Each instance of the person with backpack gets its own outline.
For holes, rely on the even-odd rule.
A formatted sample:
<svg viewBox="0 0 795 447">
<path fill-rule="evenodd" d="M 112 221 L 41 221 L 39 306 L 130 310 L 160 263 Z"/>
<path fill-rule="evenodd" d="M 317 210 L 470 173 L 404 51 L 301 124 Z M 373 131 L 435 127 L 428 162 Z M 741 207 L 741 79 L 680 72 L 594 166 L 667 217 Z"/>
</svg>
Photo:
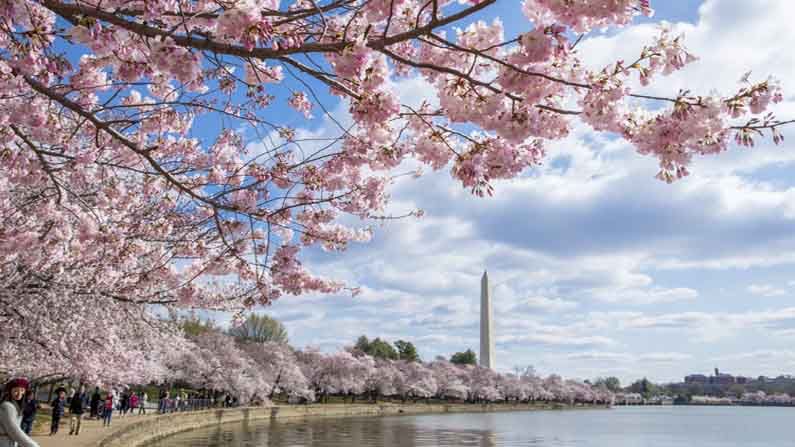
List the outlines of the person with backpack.
<svg viewBox="0 0 795 447">
<path fill-rule="evenodd" d="M 69 406 L 70 412 L 70 430 L 69 435 L 79 435 L 84 408 L 85 396 L 84 386 L 81 385 L 79 390 L 72 398 Z"/>
<path fill-rule="evenodd" d="M 168 407 L 169 391 L 163 390 L 161 390 L 159 401 L 158 413 L 162 414 L 166 414 Z"/>
<path fill-rule="evenodd" d="M 66 389 L 60 386 L 56 391 L 56 398 L 52 401 L 51 405 L 52 409 L 52 418 L 50 436 L 55 435 L 58 431 L 60 423 L 60 419 L 63 417 L 66 404 Z"/>
<path fill-rule="evenodd" d="M 90 402 L 90 418 L 99 418 L 99 409 L 102 398 L 100 392 L 99 387 L 95 387 L 94 393 L 92 394 Z"/>
<path fill-rule="evenodd" d="M 24 405 L 22 409 L 21 429 L 29 436 L 31 433 L 33 424 L 35 420 L 36 413 L 40 408 L 39 402 L 36 398 L 34 390 L 29 390 L 26 392 Z"/>
</svg>

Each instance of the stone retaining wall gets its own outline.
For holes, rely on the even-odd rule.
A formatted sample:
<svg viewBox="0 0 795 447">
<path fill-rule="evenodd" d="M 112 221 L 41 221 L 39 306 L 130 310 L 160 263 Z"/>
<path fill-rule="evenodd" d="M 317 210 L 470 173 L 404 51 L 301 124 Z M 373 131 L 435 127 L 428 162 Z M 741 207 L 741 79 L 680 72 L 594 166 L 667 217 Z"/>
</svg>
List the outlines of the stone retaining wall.
<svg viewBox="0 0 795 447">
<path fill-rule="evenodd" d="M 559 404 L 426 404 L 336 404 L 314 405 L 294 405 L 263 407 L 248 407 L 177 413 L 148 417 L 113 432 L 99 443 L 99 447 L 139 447 L 157 440 L 180 432 L 227 423 L 242 422 L 261 422 L 278 419 L 361 416 L 381 416 L 406 414 L 484 412 L 507 411 L 521 411 L 545 409 L 561 409 L 570 407 Z"/>
</svg>

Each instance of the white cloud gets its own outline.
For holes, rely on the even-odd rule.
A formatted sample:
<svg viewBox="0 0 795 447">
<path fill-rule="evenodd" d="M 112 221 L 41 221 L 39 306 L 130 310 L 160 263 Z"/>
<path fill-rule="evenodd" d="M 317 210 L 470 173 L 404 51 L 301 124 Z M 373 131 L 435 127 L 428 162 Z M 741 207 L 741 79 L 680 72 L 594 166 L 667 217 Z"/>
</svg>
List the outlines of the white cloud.
<svg viewBox="0 0 795 447">
<path fill-rule="evenodd" d="M 705 332 L 718 331 L 722 334 L 736 335 L 737 331 L 748 329 L 759 329 L 772 331 L 786 329 L 795 328 L 795 306 L 787 308 L 733 313 L 721 312 L 688 312 L 653 315 L 634 315 L 619 323 L 622 327 L 632 329 L 671 329 L 675 330 L 688 329 L 699 329 Z"/>
<path fill-rule="evenodd" d="M 766 297 L 770 297 L 781 296 L 787 294 L 786 290 L 774 286 L 769 284 L 752 284 L 746 289 L 752 294 Z"/>
<path fill-rule="evenodd" d="M 795 351 L 789 350 L 776 350 L 764 349 L 762 350 L 758 350 L 715 357 L 713 360 L 718 361 L 741 360 L 778 360 L 785 359 L 789 361 L 795 361 Z"/>
<path fill-rule="evenodd" d="M 683 361 L 691 359 L 692 355 L 683 353 L 673 352 L 655 352 L 634 354 L 636 353 L 620 352 L 588 351 L 568 354 L 565 357 L 570 360 L 576 360 L 598 362 L 645 363 L 643 364 L 654 363 L 667 363 Z"/>
<path fill-rule="evenodd" d="M 649 353 L 643 354 L 638 357 L 638 360 L 642 362 L 659 363 L 664 363 L 679 362 L 683 361 L 690 360 L 693 356 L 689 354 L 673 352 L 660 352 L 656 353 Z"/>
<path fill-rule="evenodd" d="M 570 360 L 597 362 L 627 362 L 632 361 L 636 357 L 628 353 L 607 352 L 599 351 L 588 351 L 584 352 L 580 352 L 567 354 L 566 358 Z"/>
<path fill-rule="evenodd" d="M 669 303 L 681 301 L 690 301 L 698 298 L 698 291 L 688 288 L 668 288 L 654 287 L 645 289 L 622 289 L 618 290 L 602 289 L 595 291 L 595 296 L 599 299 L 607 302 L 616 303 L 639 304 L 646 304 Z"/>
<path fill-rule="evenodd" d="M 613 339 L 602 336 L 578 336 L 554 334 L 527 334 L 525 335 L 512 335 L 498 336 L 496 342 L 502 344 L 510 344 L 535 345 L 559 347 L 584 348 L 610 346 L 617 344 Z"/>
<path fill-rule="evenodd" d="M 522 300 L 518 305 L 514 307 L 514 310 L 523 310 L 527 309 L 532 311 L 549 312 L 563 312 L 570 311 L 578 307 L 578 303 L 558 298 L 549 298 L 541 296 L 534 296 Z"/>
</svg>

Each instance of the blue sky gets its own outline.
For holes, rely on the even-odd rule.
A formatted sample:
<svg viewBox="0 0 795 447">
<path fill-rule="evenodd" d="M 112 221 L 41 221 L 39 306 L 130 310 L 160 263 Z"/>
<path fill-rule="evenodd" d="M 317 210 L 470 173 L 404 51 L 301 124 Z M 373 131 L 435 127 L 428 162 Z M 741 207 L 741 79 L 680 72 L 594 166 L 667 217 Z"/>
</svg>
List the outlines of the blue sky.
<svg viewBox="0 0 795 447">
<path fill-rule="evenodd" d="M 785 129 L 788 141 L 777 148 L 766 142 L 751 150 L 736 148 L 721 156 L 695 160 L 691 177 L 670 186 L 654 180 L 656 161 L 639 155 L 626 142 L 578 126 L 568 139 L 550 144 L 545 165 L 514 180 L 497 183 L 493 199 L 476 199 L 454 182 L 446 170 L 416 179 L 402 178 L 393 185 L 391 210 L 396 213 L 418 207 L 427 211 L 424 219 L 403 219 L 378 228 L 372 243 L 354 246 L 342 254 L 310 253 L 305 262 L 314 270 L 362 287 L 362 295 L 284 297 L 264 311 L 285 322 L 295 346 L 314 345 L 330 351 L 352 343 L 359 334 L 414 341 L 424 359 L 478 346 L 479 277 L 487 268 L 494 287 L 498 369 L 509 370 L 518 365 L 534 365 L 539 372 L 582 378 L 615 375 L 626 381 L 646 376 L 659 381 L 679 380 L 687 373 L 720 370 L 745 375 L 795 373 L 795 275 L 791 274 L 795 260 L 795 129 Z M 784 0 L 656 1 L 656 20 L 666 20 L 686 35 L 686 44 L 702 61 L 650 88 L 649 93 L 671 95 L 686 86 L 696 92 L 733 92 L 741 76 L 750 69 L 757 80 L 773 73 L 782 81 L 787 99 L 776 109 L 781 118 L 795 117 L 795 30 L 791 25 L 795 4 Z M 581 57 L 594 68 L 623 56 L 628 59 L 656 34 L 655 24 L 645 19 L 630 27 L 591 35 L 580 44 Z M 501 0 L 498 7 L 509 31 L 528 29 L 517 1 Z M 396 87 L 420 100 L 431 90 L 419 79 L 398 80 Z M 321 119 L 311 131 L 323 134 L 325 125 Z M 342 117 L 345 107 L 335 106 Z"/>
</svg>

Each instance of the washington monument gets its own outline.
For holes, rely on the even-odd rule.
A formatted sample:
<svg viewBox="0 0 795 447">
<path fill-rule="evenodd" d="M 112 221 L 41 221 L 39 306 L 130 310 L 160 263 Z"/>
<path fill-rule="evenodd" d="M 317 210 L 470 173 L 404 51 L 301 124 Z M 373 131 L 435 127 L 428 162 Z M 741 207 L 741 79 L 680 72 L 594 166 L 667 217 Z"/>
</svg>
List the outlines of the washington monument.
<svg viewBox="0 0 795 447">
<path fill-rule="evenodd" d="M 492 308 L 487 273 L 484 271 L 481 282 L 480 335 L 480 365 L 487 368 L 493 369 L 495 365 L 494 354 L 495 356 Z"/>
</svg>

